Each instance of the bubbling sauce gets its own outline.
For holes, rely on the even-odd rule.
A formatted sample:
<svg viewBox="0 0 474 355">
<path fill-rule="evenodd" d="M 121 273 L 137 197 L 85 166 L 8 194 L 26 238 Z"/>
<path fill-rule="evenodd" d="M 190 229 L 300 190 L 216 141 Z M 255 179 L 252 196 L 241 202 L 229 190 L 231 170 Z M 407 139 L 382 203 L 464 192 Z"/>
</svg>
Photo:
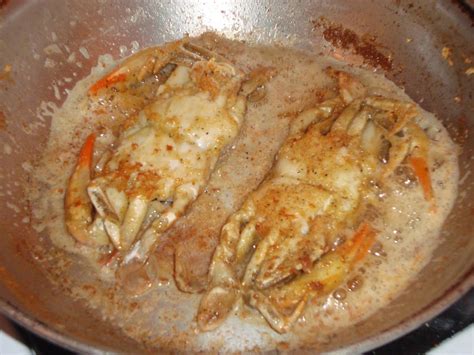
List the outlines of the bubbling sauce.
<svg viewBox="0 0 474 355">
<path fill-rule="evenodd" d="M 81 144 L 91 131 L 99 132 L 96 147 L 96 159 L 114 141 L 117 127 L 123 119 L 120 114 L 97 115 L 87 102 L 87 89 L 117 63 L 109 56 L 102 56 L 90 75 L 78 82 L 52 120 L 48 144 L 32 176 L 34 183 L 29 192 L 36 229 L 47 237 L 34 246 L 35 252 L 47 255 L 48 262 L 42 266 L 54 282 L 66 289 L 71 296 L 83 299 L 105 319 L 122 328 L 125 334 L 148 346 L 179 350 L 205 350 L 238 351 L 256 349 L 269 350 L 284 342 L 288 348 L 297 347 L 309 339 L 323 342 L 337 331 L 363 320 L 397 297 L 428 262 L 439 241 L 440 229 L 450 210 L 457 194 L 458 175 L 457 148 L 438 119 L 420 108 L 417 121 L 430 138 L 429 164 L 437 210 L 431 214 L 421 188 L 411 172 L 400 168 L 379 188 L 379 201 L 373 212 L 373 223 L 379 232 L 377 239 L 365 261 L 356 267 L 346 281 L 327 297 L 311 301 L 303 315 L 289 334 L 280 335 L 274 332 L 256 312 L 242 305 L 217 331 L 198 333 L 195 318 L 201 295 L 184 293 L 177 289 L 172 278 L 173 243 L 186 238 L 195 252 L 215 247 L 220 229 L 230 214 L 238 209 L 248 194 L 256 188 L 272 165 L 274 157 L 288 133 L 289 123 L 295 112 L 314 106 L 337 85 L 324 70 L 330 67 L 349 72 L 361 81 L 374 94 L 411 101 L 403 91 L 382 75 L 322 56 L 277 46 L 253 46 L 242 42 L 228 40 L 208 32 L 193 41 L 220 54 L 246 72 L 264 65 L 274 67 L 278 73 L 267 85 L 265 99 L 249 104 L 243 129 L 235 142 L 222 154 L 206 188 L 183 217 L 167 232 L 168 242 L 158 248 L 159 280 L 149 292 L 139 297 L 130 297 L 114 284 L 114 268 L 99 265 L 101 255 L 97 250 L 78 244 L 66 230 L 64 222 L 64 192 Z"/>
</svg>

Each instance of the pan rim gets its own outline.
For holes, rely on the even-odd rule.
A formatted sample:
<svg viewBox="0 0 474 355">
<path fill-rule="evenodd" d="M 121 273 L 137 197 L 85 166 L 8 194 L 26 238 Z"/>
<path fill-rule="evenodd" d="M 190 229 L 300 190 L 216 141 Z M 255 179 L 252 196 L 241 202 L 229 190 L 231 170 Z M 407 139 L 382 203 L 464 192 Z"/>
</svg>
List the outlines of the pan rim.
<svg viewBox="0 0 474 355">
<path fill-rule="evenodd" d="M 434 318 L 453 304 L 474 287 L 474 266 L 469 271 L 464 274 L 457 283 L 440 296 L 409 317 L 403 320 L 397 324 L 365 339 L 356 344 L 351 344 L 347 346 L 330 351 L 329 354 L 334 353 L 360 353 L 372 350 L 407 334 L 417 328 L 422 324 Z M 17 307 L 6 300 L 0 298 L 0 313 L 9 319 L 37 335 L 47 340 L 68 350 L 84 353 L 95 354 L 101 354 L 105 352 L 114 353 L 114 350 L 85 343 L 50 327 L 40 320 L 26 314 Z"/>
</svg>

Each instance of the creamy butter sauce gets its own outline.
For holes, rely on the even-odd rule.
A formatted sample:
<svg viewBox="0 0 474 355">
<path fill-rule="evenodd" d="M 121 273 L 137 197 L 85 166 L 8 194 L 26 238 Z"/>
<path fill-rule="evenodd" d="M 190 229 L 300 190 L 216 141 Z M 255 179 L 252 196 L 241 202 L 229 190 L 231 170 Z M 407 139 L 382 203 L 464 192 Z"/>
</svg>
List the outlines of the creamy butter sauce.
<svg viewBox="0 0 474 355">
<path fill-rule="evenodd" d="M 102 56 L 89 76 L 78 82 L 61 108 L 56 111 L 52 120 L 49 142 L 32 176 L 35 183 L 29 192 L 36 229 L 49 237 L 45 242 L 33 247 L 49 255 L 50 264 L 44 268 L 60 286 L 68 285 L 67 290 L 73 296 L 83 299 L 94 309 L 100 311 L 104 318 L 122 328 L 127 335 L 151 347 L 159 346 L 171 349 L 190 350 L 218 349 L 225 351 L 252 349 L 271 349 L 283 342 L 291 348 L 309 339 L 313 342 L 323 341 L 339 330 L 363 320 L 398 296 L 428 262 L 439 241 L 440 229 L 455 200 L 458 181 L 457 148 L 440 122 L 431 114 L 421 109 L 418 122 L 426 131 L 431 140 L 429 163 L 437 209 L 436 213 L 430 213 L 419 184 L 408 172 L 399 170 L 380 187 L 378 204 L 373 213 L 373 224 L 380 231 L 367 259 L 355 269 L 345 283 L 328 297 L 311 301 L 304 314 L 291 332 L 285 335 L 276 334 L 255 311 L 241 305 L 234 316 L 213 332 L 198 333 L 194 319 L 201 296 L 178 291 L 172 279 L 172 247 L 177 247 L 177 258 L 188 260 L 189 270 L 180 270 L 192 278 L 194 289 L 202 289 L 206 276 L 206 263 L 192 263 L 204 254 L 209 259 L 217 242 L 220 229 L 230 214 L 240 207 L 248 193 L 256 188 L 272 165 L 274 156 L 287 135 L 289 123 L 296 112 L 313 106 L 324 99 L 326 94 L 335 88 L 335 82 L 323 71 L 330 66 L 352 73 L 374 93 L 405 100 L 410 100 L 402 90 L 383 76 L 364 69 L 356 68 L 330 58 L 279 47 L 255 47 L 241 42 L 224 39 L 212 34 L 204 34 L 194 42 L 217 52 L 227 58 L 237 67 L 247 72 L 260 66 L 272 66 L 278 73 L 267 85 L 266 97 L 261 101 L 249 104 L 243 128 L 238 138 L 221 156 L 204 193 L 196 200 L 182 219 L 178 220 L 167 234 L 166 242 L 157 249 L 155 261 L 160 268 L 159 281 L 147 294 L 140 297 L 129 297 L 114 285 L 114 265 L 102 268 L 98 263 L 102 255 L 99 251 L 79 244 L 67 233 L 64 222 L 64 194 L 67 181 L 75 164 L 78 151 L 86 136 L 93 131 L 100 131 L 96 147 L 96 159 L 114 140 L 114 131 L 123 118 L 118 115 L 96 117 L 88 103 L 86 92 L 88 88 L 116 64 L 110 56 Z"/>
</svg>

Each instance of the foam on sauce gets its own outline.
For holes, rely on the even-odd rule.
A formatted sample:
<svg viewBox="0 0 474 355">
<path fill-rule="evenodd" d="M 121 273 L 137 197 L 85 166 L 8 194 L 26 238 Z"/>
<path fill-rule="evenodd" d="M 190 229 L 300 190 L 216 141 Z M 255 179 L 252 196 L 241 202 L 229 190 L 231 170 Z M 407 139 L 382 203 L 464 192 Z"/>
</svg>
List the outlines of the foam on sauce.
<svg viewBox="0 0 474 355">
<path fill-rule="evenodd" d="M 185 216 L 172 227 L 168 234 L 168 241 L 156 253 L 162 270 L 161 281 L 143 296 L 131 298 L 114 286 L 112 268 L 98 267 L 99 251 L 77 244 L 65 229 L 63 204 L 65 187 L 74 165 L 79 148 L 90 131 L 100 131 L 96 149 L 96 159 L 114 139 L 113 131 L 121 117 L 95 117 L 88 104 L 86 93 L 89 87 L 116 64 L 110 56 L 102 56 L 90 75 L 77 83 L 62 106 L 53 116 L 49 142 L 39 163 L 32 175 L 35 184 L 30 192 L 34 220 L 37 230 L 48 236 L 42 244 L 35 246 L 35 253 L 47 253 L 50 264 L 45 269 L 60 286 L 66 285 L 70 295 L 86 300 L 92 309 L 100 310 L 104 318 L 122 328 L 127 335 L 149 346 L 163 346 L 170 349 L 191 350 L 217 349 L 224 351 L 251 349 L 271 349 L 283 341 L 291 348 L 306 340 L 323 342 L 334 332 L 363 320 L 398 296 L 429 260 L 438 243 L 439 231 L 452 206 L 457 193 L 458 174 L 457 149 L 440 122 L 431 114 L 420 109 L 419 123 L 426 131 L 431 140 L 429 163 L 438 212 L 430 214 L 420 186 L 404 174 L 394 174 L 379 191 L 380 200 L 373 222 L 380 231 L 376 243 L 365 260 L 334 293 L 325 299 L 313 300 L 291 333 L 282 336 L 275 333 L 255 311 L 243 306 L 218 329 L 208 333 L 198 333 L 194 319 L 201 296 L 178 291 L 171 277 L 171 244 L 185 240 L 188 252 L 181 250 L 181 256 L 191 259 L 214 247 L 221 227 L 231 213 L 238 209 L 249 192 L 256 188 L 272 165 L 274 156 L 287 135 L 291 114 L 312 106 L 324 99 L 325 91 L 334 89 L 335 83 L 323 71 L 329 66 L 351 72 L 375 93 L 410 101 L 401 89 L 381 75 L 328 58 L 280 47 L 251 46 L 241 42 L 228 40 L 207 33 L 195 41 L 223 55 L 241 69 L 247 72 L 260 66 L 272 66 L 279 72 L 267 86 L 267 98 L 256 103 L 250 103 L 243 128 L 238 138 L 221 157 L 204 193 L 195 201 Z M 196 275 L 202 275 L 206 271 L 196 270 Z"/>
</svg>

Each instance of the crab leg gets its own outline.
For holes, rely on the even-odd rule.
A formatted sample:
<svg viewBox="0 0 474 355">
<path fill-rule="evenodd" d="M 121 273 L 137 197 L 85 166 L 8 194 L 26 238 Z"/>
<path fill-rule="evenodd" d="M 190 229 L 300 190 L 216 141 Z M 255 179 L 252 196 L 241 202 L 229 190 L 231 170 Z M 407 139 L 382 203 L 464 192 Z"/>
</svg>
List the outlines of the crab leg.
<svg viewBox="0 0 474 355">
<path fill-rule="evenodd" d="M 255 92 L 259 88 L 264 88 L 264 84 L 270 80 L 275 74 L 275 70 L 271 68 L 259 68 L 249 73 L 247 80 L 243 82 L 238 93 L 237 93 L 234 103 L 231 100 L 229 110 L 236 123 L 240 124 L 245 114 L 247 107 L 247 100 L 248 96 Z"/>
<path fill-rule="evenodd" d="M 157 243 L 162 237 L 164 233 L 174 222 L 178 218 L 183 214 L 189 204 L 197 197 L 198 191 L 193 185 L 180 185 L 176 191 L 172 205 L 161 213 L 160 217 L 154 220 L 151 225 L 148 227 L 125 255 L 122 263 L 117 271 L 118 278 L 129 292 L 135 294 L 143 292 L 144 290 L 137 290 L 130 287 L 131 283 L 126 280 L 130 280 L 137 274 L 143 274 L 143 267 L 146 267 L 146 262 L 152 251 L 154 250 Z M 153 280 L 149 280 L 148 284 L 151 285 Z M 139 226 L 143 221 L 145 214 L 140 222 Z"/>
<path fill-rule="evenodd" d="M 280 333 L 286 332 L 294 321 L 300 316 L 308 299 L 315 296 L 320 296 L 328 294 L 340 285 L 347 276 L 354 265 L 364 259 L 364 258 L 375 239 L 376 233 L 374 229 L 365 222 L 358 229 L 351 240 L 347 242 L 334 251 L 326 254 L 317 261 L 310 272 L 301 274 L 301 276 L 270 293 L 270 298 L 264 296 L 263 292 L 257 291 L 251 292 L 250 299 L 250 304 L 259 310 L 273 328 Z"/>
<path fill-rule="evenodd" d="M 393 100 L 376 96 L 369 96 L 364 100 L 367 104 L 382 111 L 393 112 L 394 114 L 388 117 L 385 113 L 381 114 L 382 118 L 380 119 L 375 115 L 374 119 L 388 130 L 388 135 L 390 136 L 399 132 L 404 127 L 414 118 L 416 117 L 418 113 L 415 106 L 410 103 Z"/>
<path fill-rule="evenodd" d="M 89 95 L 97 95 L 100 90 L 118 83 L 123 83 L 129 81 L 133 76 L 136 82 L 144 80 L 148 75 L 156 74 L 165 66 L 170 63 L 191 66 L 194 60 L 202 60 L 203 56 L 195 49 L 200 47 L 193 45 L 188 51 L 185 47 L 189 40 L 186 39 L 174 42 L 162 47 L 154 47 L 143 50 L 127 59 L 116 69 L 99 80 L 89 88 Z"/>
<path fill-rule="evenodd" d="M 237 301 L 240 294 L 239 285 L 240 275 L 256 240 L 257 237 L 255 228 L 256 222 L 254 218 L 255 208 L 251 202 L 245 204 L 241 210 L 232 216 L 227 224 L 223 227 L 221 235 L 221 240 L 215 251 L 209 271 L 209 286 L 208 290 L 202 299 L 199 308 L 197 318 L 199 328 L 204 331 L 209 331 L 218 327 L 228 316 L 233 309 Z"/>
<path fill-rule="evenodd" d="M 151 202 L 147 199 L 141 196 L 136 196 L 131 199 L 120 230 L 120 245 L 121 249 L 126 251 L 129 250 L 135 239 L 146 216 L 149 207 Z"/>
<path fill-rule="evenodd" d="M 341 105 L 342 103 L 341 99 L 339 97 L 325 101 L 316 107 L 301 112 L 291 124 L 290 129 L 290 135 L 295 136 L 300 134 L 304 132 L 310 125 L 315 124 L 321 124 L 331 117 L 337 107 Z M 321 128 L 325 128 L 323 125 Z"/>
<path fill-rule="evenodd" d="M 92 206 L 87 191 L 87 186 L 90 180 L 93 151 L 95 140 L 95 134 L 89 135 L 80 151 L 78 161 L 73 173 L 70 178 L 67 188 L 65 199 L 65 211 L 66 215 L 65 220 L 68 231 L 72 234 L 77 241 L 89 245 L 107 245 L 109 241 L 102 222 L 100 219 L 92 220 Z"/>
<path fill-rule="evenodd" d="M 337 119 L 336 119 L 331 128 L 331 131 L 342 131 L 346 133 L 351 123 L 358 113 L 361 107 L 362 100 L 356 99 L 349 104 L 341 113 Z"/>
<path fill-rule="evenodd" d="M 340 95 L 346 105 L 358 98 L 365 96 L 366 92 L 366 89 L 363 84 L 356 79 L 351 75 L 345 72 L 336 70 L 332 68 L 328 68 L 327 73 L 331 76 L 337 78 Z"/>
</svg>

